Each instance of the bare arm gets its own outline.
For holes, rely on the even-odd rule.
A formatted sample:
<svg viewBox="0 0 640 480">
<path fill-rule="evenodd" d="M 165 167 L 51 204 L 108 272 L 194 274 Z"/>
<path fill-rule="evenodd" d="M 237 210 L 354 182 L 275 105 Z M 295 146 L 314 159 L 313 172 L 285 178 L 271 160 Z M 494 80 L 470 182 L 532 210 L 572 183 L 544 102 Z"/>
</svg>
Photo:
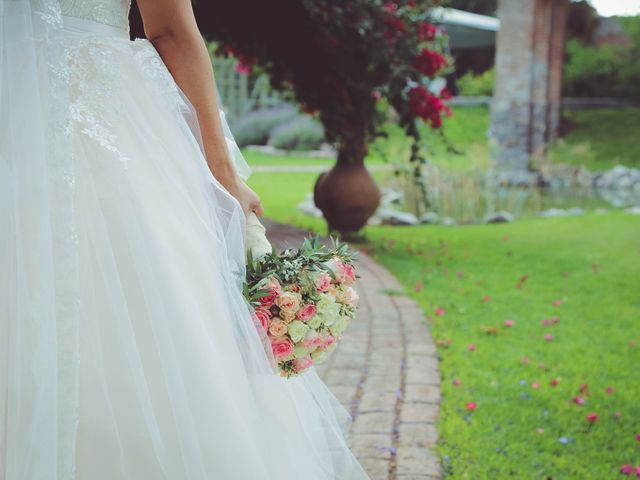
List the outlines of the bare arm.
<svg viewBox="0 0 640 480">
<path fill-rule="evenodd" d="M 252 210 L 261 216 L 263 211 L 258 197 L 238 176 L 227 151 L 217 103 L 213 70 L 207 49 L 196 24 L 190 0 L 138 0 L 138 4 L 143 19 L 145 34 L 154 46 L 177 83 L 195 108 L 201 132 L 207 164 L 213 174 L 233 196 L 237 198 L 246 213 Z"/>
</svg>

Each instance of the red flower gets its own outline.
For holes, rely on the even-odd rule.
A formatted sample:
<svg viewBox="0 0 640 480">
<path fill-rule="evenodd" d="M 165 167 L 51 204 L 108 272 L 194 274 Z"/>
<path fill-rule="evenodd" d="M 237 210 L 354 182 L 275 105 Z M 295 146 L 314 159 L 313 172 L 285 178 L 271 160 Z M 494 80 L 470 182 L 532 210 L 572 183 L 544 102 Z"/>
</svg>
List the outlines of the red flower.
<svg viewBox="0 0 640 480">
<path fill-rule="evenodd" d="M 477 404 L 474 402 L 470 402 L 465 405 L 465 409 L 468 411 L 475 411 L 477 407 Z"/>
<path fill-rule="evenodd" d="M 639 443 L 640 441 L 640 433 L 638 433 L 635 438 Z"/>
<path fill-rule="evenodd" d="M 437 28 L 432 24 L 425 22 L 421 22 L 418 26 L 418 37 L 419 41 L 432 41 L 435 39 L 437 32 Z"/>
<path fill-rule="evenodd" d="M 387 40 L 391 40 L 395 38 L 397 34 L 405 33 L 407 28 L 405 23 L 399 18 L 395 16 L 390 16 L 386 21 L 387 28 L 384 33 L 384 35 Z"/>
<path fill-rule="evenodd" d="M 586 416 L 586 418 L 589 422 L 594 423 L 598 420 L 598 415 L 595 413 L 593 412 Z"/>
<path fill-rule="evenodd" d="M 453 98 L 453 95 L 446 87 L 442 89 L 439 95 L 439 97 L 443 100 L 449 100 Z"/>
<path fill-rule="evenodd" d="M 559 383 L 559 379 L 555 378 L 550 381 L 550 385 L 553 387 L 556 387 Z"/>
<path fill-rule="evenodd" d="M 607 393 L 605 394 L 609 394 L 609 395 L 614 393 L 614 391 L 613 387 L 607 387 L 605 392 Z"/>
<path fill-rule="evenodd" d="M 251 72 L 253 65 L 250 63 L 245 63 L 245 59 L 239 59 L 235 69 L 238 73 L 245 75 L 249 75 Z"/>
<path fill-rule="evenodd" d="M 433 78 L 441 70 L 448 65 L 446 58 L 439 53 L 425 48 L 420 53 L 416 58 L 414 62 L 414 67 L 420 72 L 428 77 Z"/>
<path fill-rule="evenodd" d="M 442 120 L 441 118 L 442 112 L 448 112 L 451 110 L 440 99 L 433 95 L 423 86 L 412 87 L 408 94 L 409 107 L 413 113 L 431 125 L 435 129 L 442 127 Z"/>
<path fill-rule="evenodd" d="M 395 13 L 397 9 L 397 5 L 396 3 L 391 1 L 386 1 L 388 2 L 385 2 L 383 7 L 384 9 L 387 13 L 393 14 Z"/>
</svg>

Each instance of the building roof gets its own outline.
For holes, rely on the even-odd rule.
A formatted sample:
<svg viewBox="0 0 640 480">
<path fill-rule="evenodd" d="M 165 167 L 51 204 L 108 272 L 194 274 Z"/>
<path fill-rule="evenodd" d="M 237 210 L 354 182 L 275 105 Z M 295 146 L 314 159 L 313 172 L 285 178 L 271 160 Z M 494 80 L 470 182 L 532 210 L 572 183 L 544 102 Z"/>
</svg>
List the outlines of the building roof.
<svg viewBox="0 0 640 480">
<path fill-rule="evenodd" d="M 448 34 L 451 48 L 458 49 L 483 47 L 494 45 L 496 40 L 496 33 L 499 29 L 500 23 L 499 19 L 495 17 L 477 14 L 455 9 L 440 7 L 432 9 L 432 22 L 445 27 Z"/>
</svg>

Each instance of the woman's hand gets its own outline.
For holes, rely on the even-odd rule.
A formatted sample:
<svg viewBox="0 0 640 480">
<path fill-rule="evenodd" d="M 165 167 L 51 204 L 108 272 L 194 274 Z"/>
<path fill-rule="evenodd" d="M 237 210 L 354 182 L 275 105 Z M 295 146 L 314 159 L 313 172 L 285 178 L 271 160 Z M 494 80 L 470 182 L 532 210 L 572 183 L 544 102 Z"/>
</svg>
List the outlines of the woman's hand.
<svg viewBox="0 0 640 480">
<path fill-rule="evenodd" d="M 259 197 L 256 192 L 251 189 L 239 176 L 235 175 L 227 180 L 220 181 L 227 190 L 232 195 L 238 200 L 246 216 L 252 211 L 259 217 L 263 216 L 263 208 Z"/>
</svg>

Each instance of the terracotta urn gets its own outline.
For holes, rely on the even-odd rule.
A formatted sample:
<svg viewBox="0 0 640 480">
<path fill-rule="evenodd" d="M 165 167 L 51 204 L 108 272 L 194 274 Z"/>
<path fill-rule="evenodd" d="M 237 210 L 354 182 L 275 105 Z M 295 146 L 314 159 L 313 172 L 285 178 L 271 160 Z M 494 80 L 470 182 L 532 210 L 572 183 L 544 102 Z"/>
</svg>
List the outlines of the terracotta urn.
<svg viewBox="0 0 640 480">
<path fill-rule="evenodd" d="M 380 191 L 374 180 L 363 163 L 338 163 L 330 170 L 320 175 L 316 181 L 314 188 L 314 201 L 316 205 L 322 212 L 328 224 L 330 231 L 338 231 L 343 234 L 355 233 L 365 225 L 380 203 Z"/>
</svg>

